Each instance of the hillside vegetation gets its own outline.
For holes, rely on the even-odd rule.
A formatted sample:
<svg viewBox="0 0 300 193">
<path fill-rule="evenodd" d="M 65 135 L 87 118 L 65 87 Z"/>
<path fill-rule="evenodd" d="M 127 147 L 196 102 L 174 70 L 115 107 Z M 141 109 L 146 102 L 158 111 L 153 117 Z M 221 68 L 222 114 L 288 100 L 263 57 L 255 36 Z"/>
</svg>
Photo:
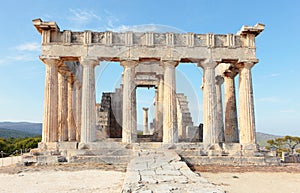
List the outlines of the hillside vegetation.
<svg viewBox="0 0 300 193">
<path fill-rule="evenodd" d="M 28 152 L 29 150 L 37 147 L 39 142 L 41 141 L 41 137 L 28 137 L 26 138 L 11 138 L 7 139 L 3 138 L 0 138 L 0 151 L 2 151 L 6 154 L 2 155 L 5 157 L 12 155 L 18 155 L 22 152 Z"/>
</svg>

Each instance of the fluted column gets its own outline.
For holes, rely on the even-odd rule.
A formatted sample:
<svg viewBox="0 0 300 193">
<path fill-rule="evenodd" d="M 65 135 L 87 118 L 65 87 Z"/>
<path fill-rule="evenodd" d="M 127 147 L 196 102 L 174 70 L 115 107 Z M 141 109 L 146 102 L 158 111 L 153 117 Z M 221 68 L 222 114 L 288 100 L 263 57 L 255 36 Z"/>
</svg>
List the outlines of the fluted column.
<svg viewBox="0 0 300 193">
<path fill-rule="evenodd" d="M 136 118 L 136 90 L 134 81 L 135 71 L 135 66 L 137 65 L 137 61 L 121 61 L 121 65 L 124 67 L 123 78 L 123 109 L 122 130 L 122 142 L 125 143 L 132 143 L 137 141 L 137 137 Z"/>
<path fill-rule="evenodd" d="M 223 77 L 218 75 L 218 76 L 215 77 L 216 81 L 216 89 L 217 107 L 217 132 L 218 140 L 219 142 L 223 142 L 225 141 L 224 136 L 224 126 L 223 111 L 222 94 L 222 87 L 221 87 L 224 81 L 224 79 Z"/>
<path fill-rule="evenodd" d="M 67 120 L 68 116 L 68 77 L 66 74 L 66 72 L 62 72 L 58 74 L 59 93 L 58 100 L 58 141 L 62 142 L 64 141 L 68 141 L 68 124 Z"/>
<path fill-rule="evenodd" d="M 76 139 L 76 128 L 74 114 L 75 116 L 74 101 L 73 97 L 74 95 L 74 79 L 73 75 L 70 74 L 68 78 L 68 137 L 69 141 L 75 141 Z"/>
<path fill-rule="evenodd" d="M 237 110 L 236 103 L 235 84 L 234 77 L 236 76 L 236 72 L 226 71 L 224 74 L 224 91 L 225 119 L 225 126 L 224 130 L 225 136 L 225 142 L 228 143 L 238 143 L 239 141 L 239 133 L 238 129 Z"/>
<path fill-rule="evenodd" d="M 241 64 L 240 63 L 239 74 L 239 113 L 240 135 L 240 143 L 243 144 L 255 144 L 256 142 L 255 126 L 254 107 L 253 94 L 252 81 L 251 68 L 253 67 L 254 63 L 250 62 L 245 62 Z"/>
<path fill-rule="evenodd" d="M 57 58 L 41 58 L 46 65 L 45 89 L 44 92 L 44 106 L 43 123 L 42 142 L 54 142 L 58 141 L 58 65 L 61 61 Z"/>
<path fill-rule="evenodd" d="M 159 81 L 158 90 L 157 95 L 158 93 L 157 107 L 156 105 L 157 111 L 156 126 L 157 132 L 157 136 L 158 140 L 162 140 L 163 136 L 163 111 L 164 91 L 164 87 L 163 76 L 159 76 Z"/>
<path fill-rule="evenodd" d="M 80 141 L 81 131 L 81 109 L 82 99 L 81 101 L 82 96 L 81 83 L 77 80 L 75 83 L 76 100 L 76 141 Z"/>
<path fill-rule="evenodd" d="M 164 68 L 164 83 L 163 108 L 163 143 L 174 143 L 178 142 L 178 132 L 177 123 L 176 92 L 175 67 L 178 65 L 178 62 L 174 61 L 162 61 L 162 64 Z"/>
<path fill-rule="evenodd" d="M 82 96 L 81 123 L 81 143 L 85 143 L 92 142 L 96 140 L 96 109 L 95 88 L 95 77 L 94 70 L 95 66 L 99 63 L 99 61 L 95 59 L 91 59 L 83 58 L 80 62 L 83 68 L 82 92 Z"/>
<path fill-rule="evenodd" d="M 148 135 L 149 134 L 148 125 L 148 112 L 149 108 L 143 108 L 143 113 L 144 111 L 143 116 L 144 119 L 143 120 L 143 135 Z"/>
<path fill-rule="evenodd" d="M 217 99 L 216 95 L 215 78 L 215 72 L 216 62 L 210 60 L 206 60 L 203 65 L 204 70 L 203 85 L 203 142 L 206 144 L 214 144 L 219 142 L 218 133 L 217 109 Z"/>
</svg>

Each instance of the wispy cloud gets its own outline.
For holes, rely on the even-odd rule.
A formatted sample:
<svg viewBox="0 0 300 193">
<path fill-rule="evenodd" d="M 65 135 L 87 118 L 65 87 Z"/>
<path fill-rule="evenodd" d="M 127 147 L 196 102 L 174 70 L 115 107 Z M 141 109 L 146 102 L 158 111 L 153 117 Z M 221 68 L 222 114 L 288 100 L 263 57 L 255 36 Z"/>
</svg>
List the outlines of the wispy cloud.
<svg viewBox="0 0 300 193">
<path fill-rule="evenodd" d="M 150 31 L 155 32 L 169 32 L 184 33 L 184 31 L 174 27 L 165 25 L 155 24 L 133 25 L 124 25 L 120 24 L 121 20 L 113 13 L 107 10 L 104 10 L 99 14 L 91 10 L 83 9 L 73 9 L 69 8 L 69 16 L 67 17 L 70 23 L 72 30 L 85 30 L 88 28 L 94 31 L 106 31 L 123 32 L 127 31 L 142 32 Z"/>
<path fill-rule="evenodd" d="M 40 51 L 41 47 L 41 45 L 35 42 L 31 42 L 33 43 L 27 43 L 16 46 L 15 49 L 21 51 Z"/>
<path fill-rule="evenodd" d="M 281 113 L 293 113 L 298 112 L 296 110 L 292 109 L 283 109 L 285 110 L 280 110 Z"/>
<path fill-rule="evenodd" d="M 276 97 L 264 97 L 262 98 L 257 99 L 258 102 L 262 102 L 273 103 L 279 103 L 280 101 L 281 100 Z"/>
<path fill-rule="evenodd" d="M 72 16 L 68 18 L 68 19 L 77 23 L 80 25 L 83 25 L 88 23 L 92 21 L 99 20 L 101 20 L 101 17 L 97 15 L 92 11 L 90 10 L 74 9 L 69 9 L 70 13 L 71 11 Z"/>
<path fill-rule="evenodd" d="M 177 28 L 171 26 L 156 24 L 145 24 L 143 25 L 132 25 L 134 26 L 124 25 L 117 26 L 113 28 L 108 29 L 111 31 L 122 32 L 128 31 L 139 32 L 149 32 L 147 31 L 156 32 L 169 32 L 184 33 L 183 31 Z"/>
</svg>

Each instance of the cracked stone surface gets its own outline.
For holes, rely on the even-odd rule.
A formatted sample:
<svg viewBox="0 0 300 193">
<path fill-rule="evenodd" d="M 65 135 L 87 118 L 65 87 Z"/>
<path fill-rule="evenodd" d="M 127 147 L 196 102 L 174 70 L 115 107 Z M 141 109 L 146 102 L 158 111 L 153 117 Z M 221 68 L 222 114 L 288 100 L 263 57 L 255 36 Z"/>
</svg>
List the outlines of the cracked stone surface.
<svg viewBox="0 0 300 193">
<path fill-rule="evenodd" d="M 192 193 L 225 193 L 221 188 L 210 183 L 205 179 L 198 174 L 192 172 L 185 162 L 181 161 L 181 159 L 177 153 L 173 150 L 168 150 L 164 149 L 162 150 L 140 150 L 135 152 L 135 156 L 130 162 L 127 167 L 127 171 L 122 190 L 122 193 Z"/>
</svg>

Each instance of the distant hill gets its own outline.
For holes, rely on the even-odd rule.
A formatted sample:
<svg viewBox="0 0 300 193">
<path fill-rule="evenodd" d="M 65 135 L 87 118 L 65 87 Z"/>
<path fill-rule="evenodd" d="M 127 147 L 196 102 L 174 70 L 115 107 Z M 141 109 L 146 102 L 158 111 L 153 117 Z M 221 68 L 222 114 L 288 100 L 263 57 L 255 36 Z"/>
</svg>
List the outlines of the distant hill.
<svg viewBox="0 0 300 193">
<path fill-rule="evenodd" d="M 38 123 L 22 122 L 0 122 L 0 128 L 1 128 L 0 132 L 0 136 L 12 137 L 20 135 L 20 136 L 24 135 L 25 137 L 28 136 L 28 137 L 40 135 L 42 134 L 42 123 Z M 10 136 L 10 134 L 12 135 L 14 136 Z"/>
<path fill-rule="evenodd" d="M 37 134 L 31 133 L 20 131 L 10 129 L 6 129 L 0 128 L 0 138 L 20 138 L 31 137 L 38 136 Z"/>
<path fill-rule="evenodd" d="M 266 142 L 271 139 L 273 139 L 282 137 L 284 136 L 281 136 L 269 134 L 258 132 L 256 134 L 257 143 L 262 147 L 263 147 L 269 144 Z"/>
</svg>

